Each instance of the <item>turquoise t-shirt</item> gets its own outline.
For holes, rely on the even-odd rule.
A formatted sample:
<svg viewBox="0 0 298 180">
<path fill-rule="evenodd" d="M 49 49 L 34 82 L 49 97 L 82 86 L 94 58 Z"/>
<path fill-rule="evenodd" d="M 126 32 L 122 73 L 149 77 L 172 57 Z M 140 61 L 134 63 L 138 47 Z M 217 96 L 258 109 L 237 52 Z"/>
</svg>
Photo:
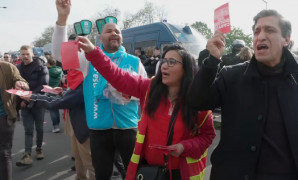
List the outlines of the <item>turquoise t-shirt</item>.
<svg viewBox="0 0 298 180">
<path fill-rule="evenodd" d="M 2 101 L 1 94 L 0 95 L 0 116 L 5 116 L 6 114 L 6 113 L 4 109 Z"/>
</svg>

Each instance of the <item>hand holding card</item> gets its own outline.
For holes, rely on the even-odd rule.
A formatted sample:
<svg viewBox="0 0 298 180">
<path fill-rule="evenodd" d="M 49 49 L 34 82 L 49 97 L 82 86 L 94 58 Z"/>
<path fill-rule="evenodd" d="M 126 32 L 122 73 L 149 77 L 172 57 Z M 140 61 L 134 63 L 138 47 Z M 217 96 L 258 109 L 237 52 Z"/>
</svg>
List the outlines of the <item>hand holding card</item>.
<svg viewBox="0 0 298 180">
<path fill-rule="evenodd" d="M 162 151 L 163 152 L 167 154 L 172 151 L 176 151 L 176 148 L 171 147 L 167 146 L 160 145 L 154 144 L 156 145 L 149 145 L 149 148 L 153 149 L 157 149 Z"/>
<path fill-rule="evenodd" d="M 229 13 L 229 3 L 227 3 L 221 6 L 216 9 L 215 8 L 214 15 L 214 31 L 220 31 L 224 33 L 225 34 L 231 32 L 230 16 Z"/>
</svg>

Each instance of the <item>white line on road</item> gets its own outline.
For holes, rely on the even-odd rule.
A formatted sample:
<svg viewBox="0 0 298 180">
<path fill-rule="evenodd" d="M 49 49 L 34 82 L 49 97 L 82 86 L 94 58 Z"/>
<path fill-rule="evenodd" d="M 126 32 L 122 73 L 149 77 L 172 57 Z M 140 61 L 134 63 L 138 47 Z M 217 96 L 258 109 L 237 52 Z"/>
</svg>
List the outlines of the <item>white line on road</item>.
<svg viewBox="0 0 298 180">
<path fill-rule="evenodd" d="M 64 170 L 66 171 L 57 172 L 55 176 L 53 176 L 47 180 L 54 180 L 59 178 L 59 177 L 64 175 L 71 171 L 72 170 Z"/>
<path fill-rule="evenodd" d="M 41 175 L 45 173 L 47 171 L 43 171 L 41 172 L 36 174 L 32 176 L 25 179 L 23 180 L 29 180 L 36 177 Z"/>
<path fill-rule="evenodd" d="M 12 157 L 18 154 L 24 153 L 25 149 L 22 149 L 17 152 L 12 154 Z M 34 149 L 38 146 L 35 145 L 31 148 Z M 43 147 L 46 143 L 44 142 L 42 143 Z"/>
<path fill-rule="evenodd" d="M 74 180 L 76 176 L 76 174 L 73 174 L 73 175 L 64 179 L 65 180 Z"/>
<path fill-rule="evenodd" d="M 61 160 L 65 159 L 69 157 L 69 155 L 64 155 L 66 156 L 62 156 L 62 157 L 51 162 L 48 164 L 52 164 Z"/>
</svg>

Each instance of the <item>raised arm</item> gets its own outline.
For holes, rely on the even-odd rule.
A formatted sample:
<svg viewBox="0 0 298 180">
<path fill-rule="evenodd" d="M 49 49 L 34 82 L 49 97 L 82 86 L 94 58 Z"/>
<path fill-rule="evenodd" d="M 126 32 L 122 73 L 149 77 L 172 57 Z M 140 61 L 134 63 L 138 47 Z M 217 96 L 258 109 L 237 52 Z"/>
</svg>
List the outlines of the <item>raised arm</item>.
<svg viewBox="0 0 298 180">
<path fill-rule="evenodd" d="M 203 110 L 214 109 L 220 105 L 220 96 L 216 87 L 215 80 L 217 75 L 218 69 L 218 65 L 221 61 L 220 59 L 223 53 L 225 46 L 225 42 L 223 33 L 217 31 L 212 38 L 208 40 L 207 48 L 210 53 L 209 57 L 204 60 L 201 67 L 197 73 L 192 84 L 189 94 L 188 102 L 194 107 L 199 110 Z"/>
<path fill-rule="evenodd" d="M 78 37 L 79 47 L 84 50 L 86 54 L 86 58 L 90 61 L 96 70 L 114 87 L 119 91 L 126 94 L 142 99 L 145 95 L 151 80 L 143 77 L 139 75 L 134 75 L 130 73 L 124 71 L 111 61 L 109 57 L 105 55 L 101 49 L 93 45 L 87 38 L 83 37 Z"/>
<path fill-rule="evenodd" d="M 70 13 L 71 7 L 71 1 L 69 0 L 56 0 L 56 7 L 58 16 L 57 19 L 56 24 L 52 38 L 52 56 L 56 59 L 60 61 L 61 61 L 61 43 L 67 41 L 67 29 L 66 27 L 68 18 Z"/>
</svg>

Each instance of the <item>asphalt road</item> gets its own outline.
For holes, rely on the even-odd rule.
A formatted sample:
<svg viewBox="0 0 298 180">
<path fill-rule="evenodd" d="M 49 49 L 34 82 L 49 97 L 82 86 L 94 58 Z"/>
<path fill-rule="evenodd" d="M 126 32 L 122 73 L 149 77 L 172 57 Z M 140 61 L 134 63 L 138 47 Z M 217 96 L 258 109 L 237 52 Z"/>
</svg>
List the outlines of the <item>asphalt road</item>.
<svg viewBox="0 0 298 180">
<path fill-rule="evenodd" d="M 32 151 L 33 163 L 31 166 L 25 167 L 18 167 L 14 164 L 22 158 L 24 151 L 24 129 L 21 121 L 16 122 L 16 126 L 15 131 L 12 151 L 13 165 L 13 180 L 75 180 L 75 172 L 70 169 L 74 164 L 74 161 L 70 159 L 72 158 L 71 152 L 70 137 L 63 132 L 63 127 L 64 125 L 62 117 L 60 124 L 61 133 L 52 133 L 52 123 L 49 116 L 49 114 L 47 111 L 45 115 L 44 130 L 44 134 L 43 151 L 45 155 L 45 159 L 38 161 L 35 158 L 35 138 L 34 141 L 34 147 Z M 211 152 L 212 152 L 218 143 L 219 139 L 219 131 L 216 131 L 217 135 L 213 143 L 209 149 L 207 161 L 207 169 L 205 177 L 205 180 L 209 180 L 210 172 L 211 165 L 209 160 Z M 121 180 L 121 177 L 112 177 L 112 180 Z M 215 120 L 220 122 L 220 116 L 217 116 Z M 61 118 L 62 116 L 62 110 L 61 112 Z"/>
</svg>

